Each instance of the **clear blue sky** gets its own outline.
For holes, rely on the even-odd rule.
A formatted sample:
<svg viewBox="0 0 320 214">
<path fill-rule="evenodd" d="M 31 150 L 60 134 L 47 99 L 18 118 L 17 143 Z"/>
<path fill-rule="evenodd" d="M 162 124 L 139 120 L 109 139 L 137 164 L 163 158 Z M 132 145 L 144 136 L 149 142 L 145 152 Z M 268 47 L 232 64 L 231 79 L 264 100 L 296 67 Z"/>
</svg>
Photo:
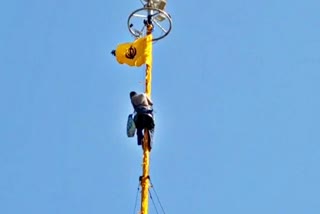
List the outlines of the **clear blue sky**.
<svg viewBox="0 0 320 214">
<path fill-rule="evenodd" d="M 173 18 L 174 26 L 169 36 L 154 45 L 153 94 L 156 112 L 156 128 L 154 148 L 151 155 L 151 177 L 166 213 L 201 214 L 320 214 L 320 121 L 320 35 L 319 20 L 320 2 L 316 0 L 295 1 L 290 0 L 246 1 L 174 1 L 168 0 L 167 10 Z M 127 139 L 125 132 L 127 115 L 132 111 L 128 95 L 131 90 L 143 91 L 144 67 L 134 68 L 118 64 L 110 53 L 118 43 L 132 41 L 125 23 L 130 12 L 141 7 L 138 0 L 111 1 L 103 0 L 84 1 L 80 0 L 11 0 L 1 2 L 0 9 L 0 214 L 84 214 L 133 213 L 138 178 L 141 174 L 141 148 L 136 145 L 136 139 Z M 150 203 L 150 214 L 156 213 Z"/>
</svg>

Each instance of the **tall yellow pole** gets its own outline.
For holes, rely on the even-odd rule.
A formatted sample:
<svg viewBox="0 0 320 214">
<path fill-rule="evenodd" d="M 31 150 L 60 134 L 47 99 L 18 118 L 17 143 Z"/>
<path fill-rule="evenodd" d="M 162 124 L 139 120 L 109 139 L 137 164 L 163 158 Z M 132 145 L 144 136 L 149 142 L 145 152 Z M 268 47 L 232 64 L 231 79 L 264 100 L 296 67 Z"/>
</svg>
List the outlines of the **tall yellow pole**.
<svg viewBox="0 0 320 214">
<path fill-rule="evenodd" d="M 149 179 L 150 153 L 149 136 L 150 137 L 147 133 L 149 132 L 145 128 L 143 143 L 142 147 L 143 149 L 143 160 L 142 164 L 143 174 L 141 178 L 141 190 L 142 188 L 141 195 L 141 210 L 140 214 L 148 214 L 148 210 L 149 190 L 150 183 Z M 146 95 L 150 97 L 151 99 L 151 88 L 152 72 L 151 65 L 152 67 L 152 63 L 151 61 L 150 65 L 146 65 L 145 91 Z M 151 34 L 153 29 L 153 25 L 149 24 L 147 26 L 147 35 Z M 148 41 L 151 42 L 153 41 Z"/>
</svg>

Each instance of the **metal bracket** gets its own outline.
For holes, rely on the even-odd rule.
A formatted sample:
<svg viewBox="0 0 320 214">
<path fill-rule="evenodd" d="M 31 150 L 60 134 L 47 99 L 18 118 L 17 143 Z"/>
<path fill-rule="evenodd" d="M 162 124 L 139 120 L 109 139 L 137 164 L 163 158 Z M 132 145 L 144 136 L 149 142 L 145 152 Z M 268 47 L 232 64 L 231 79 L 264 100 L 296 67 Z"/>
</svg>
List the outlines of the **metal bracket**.
<svg viewBox="0 0 320 214">
<path fill-rule="evenodd" d="M 165 37 L 169 34 L 172 28 L 172 20 L 170 15 L 164 11 L 156 8 L 148 7 L 143 7 L 145 8 L 141 8 L 134 11 L 129 15 L 127 23 L 129 31 L 133 36 L 137 37 L 141 37 L 145 34 L 144 30 L 146 26 L 145 25 L 145 21 L 150 22 L 151 22 L 154 27 L 153 32 L 153 41 L 157 41 L 164 38 Z"/>
</svg>

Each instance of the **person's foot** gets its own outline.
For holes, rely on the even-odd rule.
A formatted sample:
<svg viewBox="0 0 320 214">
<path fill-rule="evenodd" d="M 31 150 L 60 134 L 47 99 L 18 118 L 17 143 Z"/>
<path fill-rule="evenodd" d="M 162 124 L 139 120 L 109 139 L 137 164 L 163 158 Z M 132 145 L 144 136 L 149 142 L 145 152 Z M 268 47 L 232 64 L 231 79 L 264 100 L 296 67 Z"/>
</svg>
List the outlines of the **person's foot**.
<svg viewBox="0 0 320 214">
<path fill-rule="evenodd" d="M 143 144 L 143 138 L 142 140 L 138 140 L 138 144 L 139 146 Z"/>
</svg>

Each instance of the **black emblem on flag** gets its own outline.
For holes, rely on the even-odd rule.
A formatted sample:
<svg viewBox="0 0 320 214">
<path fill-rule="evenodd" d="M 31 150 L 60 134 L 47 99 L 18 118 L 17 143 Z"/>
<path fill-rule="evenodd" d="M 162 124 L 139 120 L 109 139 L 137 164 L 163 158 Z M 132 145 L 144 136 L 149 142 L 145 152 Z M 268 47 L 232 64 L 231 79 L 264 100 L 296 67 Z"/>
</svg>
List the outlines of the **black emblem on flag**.
<svg viewBox="0 0 320 214">
<path fill-rule="evenodd" d="M 137 52 L 136 48 L 131 46 L 130 47 L 127 51 L 125 55 L 126 58 L 130 59 L 134 59 L 135 55 L 136 57 Z"/>
</svg>

